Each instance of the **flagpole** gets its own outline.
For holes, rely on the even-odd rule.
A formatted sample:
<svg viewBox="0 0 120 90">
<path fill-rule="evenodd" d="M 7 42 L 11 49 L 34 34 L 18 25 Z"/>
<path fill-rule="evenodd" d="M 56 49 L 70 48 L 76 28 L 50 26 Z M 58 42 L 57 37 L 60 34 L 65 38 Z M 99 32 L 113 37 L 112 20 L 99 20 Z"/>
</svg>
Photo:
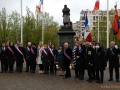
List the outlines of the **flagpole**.
<svg viewBox="0 0 120 90">
<path fill-rule="evenodd" d="M 21 10 L 21 42 L 23 45 L 23 26 L 22 13 L 22 0 L 19 2 L 21 2 L 21 6 L 20 4 Z"/>
<path fill-rule="evenodd" d="M 42 41 L 44 45 L 44 0 L 42 0 L 43 5 L 42 6 L 43 19 L 42 20 Z"/>
<path fill-rule="evenodd" d="M 107 0 L 107 48 L 109 48 L 109 0 Z"/>
<path fill-rule="evenodd" d="M 98 43 L 100 40 L 99 35 L 100 37 L 99 32 L 99 9 L 98 12 Z"/>
</svg>

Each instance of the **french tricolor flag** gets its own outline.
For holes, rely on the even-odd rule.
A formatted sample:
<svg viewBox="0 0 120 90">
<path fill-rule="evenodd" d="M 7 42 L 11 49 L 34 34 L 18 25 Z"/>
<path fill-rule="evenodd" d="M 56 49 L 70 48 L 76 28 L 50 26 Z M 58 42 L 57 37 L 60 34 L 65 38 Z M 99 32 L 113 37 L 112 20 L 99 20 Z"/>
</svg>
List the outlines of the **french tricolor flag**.
<svg viewBox="0 0 120 90">
<path fill-rule="evenodd" d="M 43 5 L 43 0 L 40 0 L 39 3 L 39 5 L 36 5 L 36 8 L 38 12 L 41 12 L 41 5 Z"/>
<path fill-rule="evenodd" d="M 92 36 L 89 25 L 88 26 L 88 21 L 87 12 L 84 13 L 85 21 L 85 28 L 84 35 L 84 39 L 89 42 L 92 42 Z"/>
<path fill-rule="evenodd" d="M 94 8 L 94 11 L 99 10 L 100 2 L 100 0 L 96 0 Z"/>
</svg>

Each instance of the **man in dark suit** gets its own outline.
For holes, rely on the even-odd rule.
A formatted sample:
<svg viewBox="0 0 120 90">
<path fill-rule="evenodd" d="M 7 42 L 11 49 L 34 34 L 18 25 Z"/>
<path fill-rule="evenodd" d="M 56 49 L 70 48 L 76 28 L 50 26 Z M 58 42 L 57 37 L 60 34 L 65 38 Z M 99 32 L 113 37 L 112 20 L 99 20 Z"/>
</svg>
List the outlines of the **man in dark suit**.
<svg viewBox="0 0 120 90">
<path fill-rule="evenodd" d="M 56 74 L 56 62 L 55 64 L 56 61 L 57 49 L 56 49 L 54 44 L 51 44 L 51 49 L 49 46 L 48 48 L 50 55 L 49 53 L 50 66 L 50 73 L 52 74 Z"/>
<path fill-rule="evenodd" d="M 30 65 L 30 71 L 31 73 L 35 73 L 36 67 L 36 63 L 37 51 L 36 45 L 33 43 L 31 46 L 29 55 L 30 57 L 29 61 Z"/>
<path fill-rule="evenodd" d="M 68 43 L 65 43 L 64 46 L 64 55 L 65 59 L 64 57 L 65 68 L 66 72 L 64 80 L 66 78 L 72 77 L 71 76 L 70 68 L 69 68 L 72 58 L 72 50 L 68 47 Z"/>
<path fill-rule="evenodd" d="M 0 54 L 1 60 L 1 73 L 2 73 L 7 71 L 7 65 L 6 54 L 6 50 L 5 43 L 2 43 L 1 52 L 1 56 Z"/>
<path fill-rule="evenodd" d="M 30 68 L 29 61 L 30 57 L 29 54 L 30 56 L 29 52 L 30 54 L 31 42 L 28 42 L 28 46 L 26 48 L 26 59 L 25 57 L 26 63 L 26 71 L 24 72 L 29 72 L 29 66 Z"/>
<path fill-rule="evenodd" d="M 116 45 L 115 47 L 115 42 L 113 41 L 110 43 L 111 47 L 107 49 L 107 54 L 106 52 L 107 59 L 109 62 L 109 67 L 110 79 L 107 81 L 113 81 L 113 68 L 115 68 L 116 80 L 118 83 L 119 81 L 119 59 L 118 54 L 120 54 L 120 51 L 118 47 Z"/>
<path fill-rule="evenodd" d="M 86 42 L 85 53 L 85 66 L 88 71 L 89 80 L 88 78 L 89 83 L 92 82 L 92 76 L 93 78 L 92 71 L 93 67 L 92 69 L 93 64 L 94 52 L 94 51 L 92 47 L 91 47 L 89 42 Z"/>
<path fill-rule="evenodd" d="M 18 72 L 22 72 L 22 69 L 25 56 L 25 49 L 26 48 L 22 47 L 22 43 L 20 43 L 19 43 L 17 48 L 16 46 L 16 58 L 17 70 Z"/>
<path fill-rule="evenodd" d="M 84 75 L 85 63 L 85 46 L 83 45 L 83 41 L 80 41 L 78 48 L 77 46 L 76 55 L 76 64 L 79 71 L 79 79 L 82 80 L 84 79 Z"/>
</svg>

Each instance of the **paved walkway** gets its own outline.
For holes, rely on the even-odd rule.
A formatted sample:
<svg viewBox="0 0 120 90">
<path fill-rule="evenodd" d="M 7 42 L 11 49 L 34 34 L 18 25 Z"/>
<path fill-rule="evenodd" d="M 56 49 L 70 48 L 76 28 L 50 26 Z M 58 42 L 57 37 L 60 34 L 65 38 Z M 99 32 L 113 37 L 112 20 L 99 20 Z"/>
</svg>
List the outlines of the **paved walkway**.
<svg viewBox="0 0 120 90">
<path fill-rule="evenodd" d="M 58 71 L 56 76 L 54 75 L 50 75 L 38 74 L 38 67 L 35 74 L 33 74 L 24 72 L 22 73 L 13 72 L 15 73 L 0 73 L 0 90 L 103 90 L 101 89 L 108 90 L 108 89 L 115 90 L 120 90 L 120 82 L 116 82 L 114 78 L 114 81 L 110 82 L 108 82 L 109 77 L 108 73 L 108 69 L 106 69 L 105 73 L 105 77 L 104 82 L 103 84 L 99 84 L 95 83 L 95 81 L 92 83 L 88 83 L 86 80 L 88 79 L 87 74 L 86 72 L 85 76 L 85 80 L 82 81 L 78 79 L 74 78 L 74 71 L 72 71 L 72 77 L 67 79 L 63 79 L 63 77 L 58 76 L 59 72 Z"/>
</svg>

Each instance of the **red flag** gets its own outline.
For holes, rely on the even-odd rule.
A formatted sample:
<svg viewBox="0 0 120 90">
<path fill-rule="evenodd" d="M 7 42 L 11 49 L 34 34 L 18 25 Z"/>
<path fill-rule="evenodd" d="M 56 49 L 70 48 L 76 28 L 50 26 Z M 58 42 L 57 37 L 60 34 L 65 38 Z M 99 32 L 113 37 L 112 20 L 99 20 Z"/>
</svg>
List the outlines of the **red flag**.
<svg viewBox="0 0 120 90">
<path fill-rule="evenodd" d="M 36 8 L 39 13 L 41 10 L 41 4 L 40 6 L 36 5 Z"/>
<path fill-rule="evenodd" d="M 117 34 L 119 29 L 118 28 L 118 19 L 119 21 L 118 17 L 118 13 L 117 6 L 116 4 L 115 9 L 114 19 L 113 28 L 113 33 L 116 35 Z"/>
<path fill-rule="evenodd" d="M 91 32 L 90 32 L 87 37 L 86 40 L 86 41 L 91 42 L 92 42 L 92 36 Z"/>
<path fill-rule="evenodd" d="M 99 10 L 99 3 L 100 5 L 99 0 L 96 0 L 94 8 L 94 11 Z"/>
</svg>

